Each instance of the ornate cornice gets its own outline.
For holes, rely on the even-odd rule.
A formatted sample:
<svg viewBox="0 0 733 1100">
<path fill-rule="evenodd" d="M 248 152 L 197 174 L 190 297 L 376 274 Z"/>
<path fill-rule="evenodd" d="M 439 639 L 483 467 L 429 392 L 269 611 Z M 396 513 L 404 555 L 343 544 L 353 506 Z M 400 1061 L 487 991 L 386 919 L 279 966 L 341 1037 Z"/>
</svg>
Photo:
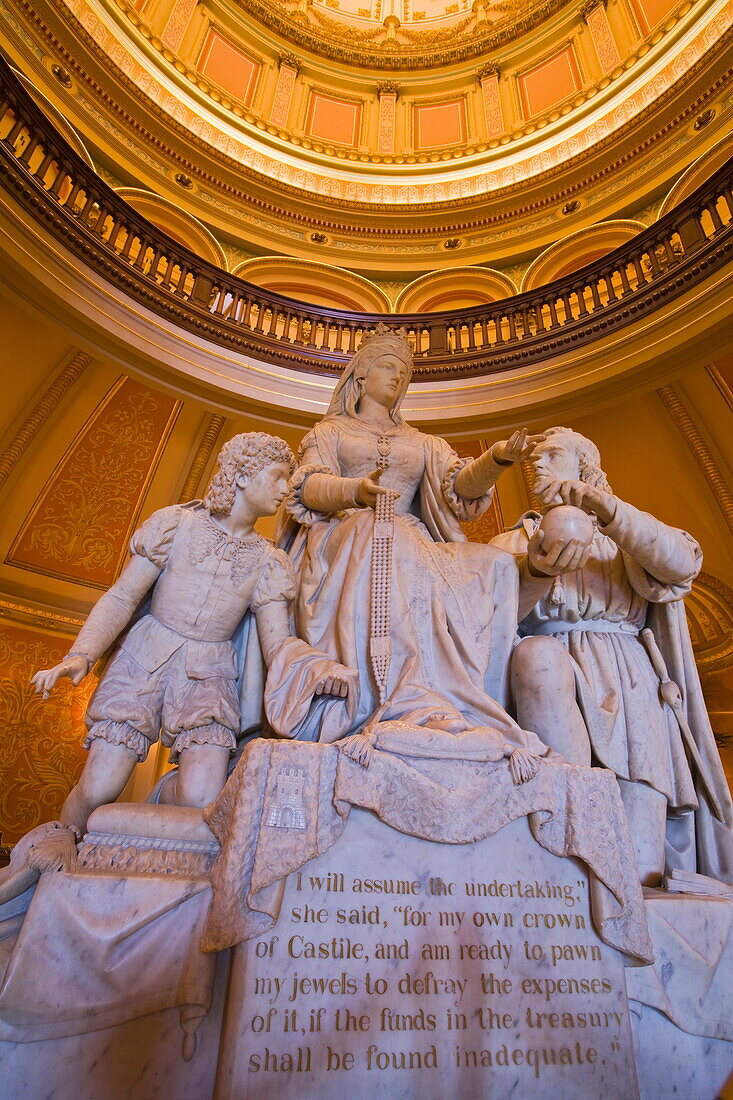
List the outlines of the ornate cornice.
<svg viewBox="0 0 733 1100">
<path fill-rule="evenodd" d="M 0 172 L 11 200 L 20 206 L 29 224 L 39 223 L 67 253 L 165 320 L 212 343 L 253 355 L 260 361 L 317 372 L 337 373 L 352 354 L 357 334 L 373 330 L 385 315 L 308 306 L 245 282 L 215 267 L 163 233 L 125 203 L 64 141 L 4 63 L 0 62 L 4 107 L 0 107 L 0 124 L 12 110 L 12 136 L 0 144 Z M 649 317 L 727 266 L 733 254 L 733 222 L 720 220 L 719 199 L 730 191 L 731 167 L 728 163 L 662 219 L 595 263 L 550 284 L 489 305 L 456 312 L 399 315 L 416 344 L 415 377 L 435 379 L 479 375 L 541 364 Z M 17 140 L 22 128 L 28 132 L 39 159 L 31 169 Z M 49 189 L 45 176 L 50 163 L 61 165 Z M 718 221 L 710 238 L 705 226 L 713 210 Z"/>
<path fill-rule="evenodd" d="M 35 627 L 50 630 L 65 635 L 75 635 L 84 623 L 85 613 L 76 613 L 38 604 L 18 601 L 16 597 L 6 596 L 0 593 L 0 617 L 18 625 Z"/>
<path fill-rule="evenodd" d="M 524 182 L 496 191 L 495 198 L 509 200 L 496 213 L 449 222 L 443 231 L 412 225 L 398 225 L 393 219 L 386 229 L 378 225 L 358 225 L 297 209 L 291 204 L 284 206 L 272 200 L 274 180 L 266 180 L 271 200 L 266 199 L 224 181 L 220 175 L 205 171 L 199 164 L 153 135 L 90 77 L 62 43 L 51 36 L 53 44 L 80 81 L 87 85 L 104 105 L 105 111 L 118 117 L 122 126 L 137 134 L 160 155 L 165 156 L 174 167 L 213 191 L 287 224 L 299 224 L 308 230 L 363 239 L 385 237 L 406 247 L 410 240 L 434 239 L 437 251 L 445 232 L 464 234 L 489 231 L 554 208 L 564 201 L 568 201 L 611 178 L 618 177 L 635 159 L 695 117 L 702 107 L 729 85 L 730 74 L 727 70 L 705 88 L 701 94 L 655 133 L 617 158 L 609 158 L 597 170 L 573 183 L 551 191 L 555 172 L 547 171 L 536 177 L 536 182 L 546 187 L 546 194 L 529 203 L 516 203 L 516 196 L 527 190 Z M 206 143 L 201 142 L 173 120 L 165 117 L 169 127 L 233 172 L 242 175 L 242 166 Z M 413 203 L 409 209 L 410 215 L 437 210 L 447 212 L 457 207 L 465 209 L 485 202 L 484 195 L 472 198 L 435 203 Z M 353 199 L 349 204 L 351 211 L 362 210 L 369 213 L 399 215 L 401 210 L 391 205 L 362 203 Z M 565 166 L 577 170 L 586 159 L 613 143 L 611 137 L 593 150 L 580 154 Z M 656 107 L 651 107 L 623 128 L 621 138 L 651 118 Z M 161 110 L 141 93 L 119 72 L 121 82 L 142 99 L 151 113 L 162 116 Z M 276 186 L 283 194 L 303 198 L 303 192 L 279 181 Z M 328 196 L 319 196 L 319 204 L 325 207 L 343 207 L 343 203 Z M 689 76 L 702 71 L 710 61 L 706 57 L 690 70 Z M 721 53 L 725 45 L 722 41 L 710 52 Z M 662 99 L 673 94 L 670 88 Z M 244 175 L 257 176 L 245 170 Z"/>
<path fill-rule="evenodd" d="M 304 21 L 273 0 L 235 0 L 236 5 L 264 26 L 302 50 L 352 67 L 411 71 L 436 69 L 479 57 L 525 35 L 562 10 L 569 0 L 542 0 L 533 4 L 509 5 L 498 20 L 491 23 L 478 22 L 474 16 L 462 21 L 462 25 L 445 27 L 437 31 L 424 32 L 408 25 L 399 25 L 399 36 L 386 34 L 378 27 L 363 29 L 343 23 L 314 11 L 319 25 Z"/>
<path fill-rule="evenodd" d="M 241 177 L 250 178 L 264 190 L 267 199 L 222 181 L 219 175 L 206 171 L 189 160 L 182 151 L 154 136 L 126 111 L 119 108 L 115 98 L 90 79 L 72 55 L 54 38 L 66 65 L 76 71 L 77 78 L 92 88 L 106 111 L 119 115 L 126 131 L 136 133 L 159 154 L 164 153 L 187 177 L 198 177 L 203 185 L 231 196 L 244 205 L 256 208 L 288 225 L 300 220 L 305 227 L 334 236 L 340 234 L 407 239 L 424 235 L 422 226 L 395 226 L 393 219 L 387 227 L 338 224 L 325 218 L 293 211 L 293 204 L 272 202 L 273 192 L 317 202 L 321 207 L 339 207 L 376 215 L 426 212 L 486 205 L 486 192 L 431 202 L 414 201 L 404 208 L 398 203 L 378 203 L 304 190 L 287 182 L 276 181 L 219 151 L 169 116 L 152 98 L 146 97 L 126 75 L 116 70 L 116 79 L 170 130 Z M 669 138 L 676 128 L 698 113 L 725 84 L 728 74 L 713 82 L 695 101 L 643 142 L 636 144 L 622 156 L 608 157 L 596 171 L 550 194 L 549 190 L 561 173 L 582 172 L 583 164 L 625 141 L 637 129 L 641 131 L 666 103 L 720 55 L 732 33 L 723 35 L 674 85 L 665 89 L 655 101 L 604 138 L 552 168 L 531 176 L 531 183 L 538 190 L 547 183 L 546 193 L 535 202 L 506 205 L 504 212 L 446 227 L 446 232 L 461 234 L 490 228 L 509 221 L 515 222 L 574 197 L 575 192 L 587 194 L 588 187 L 607 179 L 624 179 L 620 174 L 637 156 L 646 154 L 656 142 Z M 527 190 L 528 176 L 491 192 L 490 201 L 511 199 Z M 99 52 L 95 42 L 67 10 L 66 14 L 91 50 Z M 34 16 L 28 0 L 16 0 L 41 29 L 43 21 Z M 100 64 L 115 69 L 105 54 L 100 53 Z M 371 157 L 374 163 L 392 162 L 393 157 Z M 523 137 L 523 130 L 509 135 L 511 141 Z M 461 152 L 467 154 L 473 150 L 468 146 Z M 592 96 L 593 88 L 582 94 Z M 542 120 L 533 120 L 532 129 Z M 437 240 L 438 233 L 427 231 Z M 360 160 L 371 159 L 359 153 Z"/>
</svg>

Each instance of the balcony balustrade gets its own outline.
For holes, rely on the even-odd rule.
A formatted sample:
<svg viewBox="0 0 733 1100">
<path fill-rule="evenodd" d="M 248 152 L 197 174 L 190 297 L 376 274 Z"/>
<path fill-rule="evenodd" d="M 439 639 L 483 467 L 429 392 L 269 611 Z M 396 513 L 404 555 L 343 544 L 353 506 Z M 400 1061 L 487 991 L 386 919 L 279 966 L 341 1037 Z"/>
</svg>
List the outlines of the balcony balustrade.
<svg viewBox="0 0 733 1100">
<path fill-rule="evenodd" d="M 311 372 L 338 373 L 368 331 L 380 323 L 404 327 L 413 346 L 417 380 L 483 375 L 547 360 L 629 324 L 663 306 L 729 260 L 733 246 L 733 159 L 723 166 L 681 204 L 628 243 L 586 267 L 538 289 L 480 307 L 425 314 L 388 314 L 357 313 L 305 304 L 254 286 L 203 260 L 135 212 L 66 142 L 28 93 L 11 68 L 0 57 L 0 179 L 31 216 L 46 223 L 56 238 L 86 263 L 157 314 L 218 345 L 256 356 L 262 361 Z"/>
</svg>

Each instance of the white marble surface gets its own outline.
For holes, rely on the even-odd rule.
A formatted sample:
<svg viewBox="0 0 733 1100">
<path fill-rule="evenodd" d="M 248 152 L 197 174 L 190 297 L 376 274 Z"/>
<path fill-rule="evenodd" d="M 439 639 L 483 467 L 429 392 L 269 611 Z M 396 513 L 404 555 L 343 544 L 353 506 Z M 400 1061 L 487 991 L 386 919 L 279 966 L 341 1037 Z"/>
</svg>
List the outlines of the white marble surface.
<svg viewBox="0 0 733 1100">
<path fill-rule="evenodd" d="M 686 1033 L 723 1040 L 729 1042 L 731 1065 L 733 1071 L 733 904 L 733 898 L 668 893 L 660 890 L 648 890 L 645 905 L 655 956 L 654 966 L 626 970 L 628 997 L 658 1010 Z"/>
<path fill-rule="evenodd" d="M 0 1043 L 0 1095 L 5 1100 L 160 1100 L 209 1100 L 213 1095 L 221 1022 L 228 970 L 228 953 L 224 953 L 218 964 L 212 1008 L 200 1025 L 196 1053 L 190 1061 L 184 1061 L 182 1054 L 182 1034 L 178 1008 L 154 1013 L 114 1028 L 59 1039 L 28 1043 Z"/>
<path fill-rule="evenodd" d="M 553 857 L 532 840 L 526 818 L 518 820 L 491 837 L 472 845 L 435 844 L 395 833 L 368 812 L 355 809 L 337 845 L 288 879 L 279 922 L 272 931 L 235 949 L 216 1100 L 305 1097 L 444 1096 L 547 1098 L 551 1096 L 629 1098 L 637 1095 L 622 957 L 600 941 L 591 924 L 586 873 L 574 860 Z M 355 879 L 401 882 L 403 893 L 354 892 Z M 470 895 L 465 884 L 484 884 L 486 896 Z M 581 992 L 573 983 L 593 983 L 597 992 Z"/>
<path fill-rule="evenodd" d="M 6 1042 L 27 1042 L 59 1038 L 121 1024 L 138 1017 L 174 1006 L 202 1018 L 210 1004 L 215 957 L 201 953 L 198 945 L 211 894 L 209 881 L 162 874 L 132 875 L 104 872 L 48 873 L 41 878 L 8 961 L 0 989 L 0 1039 Z"/>
<path fill-rule="evenodd" d="M 712 1100 L 721 1096 L 730 1097 L 731 1091 L 722 1092 L 726 1083 L 733 1084 L 733 1044 L 724 1040 L 690 1035 L 675 1026 L 663 1014 L 647 1006 L 630 1001 L 632 1026 L 637 1053 L 637 1072 L 641 1100 L 666 1100 L 669 1096 L 679 1100 Z"/>
</svg>

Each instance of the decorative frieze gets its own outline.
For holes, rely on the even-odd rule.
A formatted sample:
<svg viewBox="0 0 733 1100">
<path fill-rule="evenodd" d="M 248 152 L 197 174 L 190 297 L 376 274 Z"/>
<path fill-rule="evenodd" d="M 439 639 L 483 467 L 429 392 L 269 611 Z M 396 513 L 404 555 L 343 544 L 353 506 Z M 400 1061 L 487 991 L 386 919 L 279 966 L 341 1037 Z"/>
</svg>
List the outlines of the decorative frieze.
<svg viewBox="0 0 733 1100">
<path fill-rule="evenodd" d="M 483 66 L 476 74 L 480 84 L 487 134 L 489 138 L 504 132 L 504 124 L 499 91 L 499 78 L 500 70 L 497 64 L 490 62 Z"/>
<path fill-rule="evenodd" d="M 395 152 L 396 107 L 399 90 L 399 83 L 392 81 L 384 81 L 377 84 L 377 92 L 379 104 L 379 117 L 377 150 L 379 154 L 390 154 Z"/>
</svg>

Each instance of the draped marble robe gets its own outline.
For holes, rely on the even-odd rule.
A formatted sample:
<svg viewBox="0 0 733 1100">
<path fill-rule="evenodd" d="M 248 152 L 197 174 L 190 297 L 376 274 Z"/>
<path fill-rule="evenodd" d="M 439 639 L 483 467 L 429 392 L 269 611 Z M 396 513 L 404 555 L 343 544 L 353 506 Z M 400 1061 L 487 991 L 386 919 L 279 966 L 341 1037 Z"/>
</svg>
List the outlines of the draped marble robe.
<svg viewBox="0 0 733 1100">
<path fill-rule="evenodd" d="M 486 545 L 468 544 L 458 522 L 477 517 L 490 505 L 493 488 L 474 501 L 457 494 L 454 480 L 468 460 L 461 460 L 445 441 L 398 422 L 382 433 L 356 416 L 345 414 L 325 418 L 304 438 L 287 508 L 299 529 L 289 548 L 299 578 L 294 610 L 296 632 L 313 647 L 359 672 L 360 688 L 356 706 L 349 707 L 340 699 L 322 699 L 302 708 L 296 738 L 331 742 L 360 731 L 376 711 L 380 701 L 369 658 L 371 568 L 374 510 L 354 507 L 338 513 L 308 509 L 301 500 L 301 488 L 312 473 L 356 480 L 365 477 L 377 466 L 379 435 L 389 438 L 390 462 L 379 484 L 396 491 L 391 596 L 391 662 L 387 687 L 388 707 L 381 720 L 403 719 L 417 726 L 453 724 L 465 729 L 484 726 L 500 730 L 507 743 L 544 755 L 548 751 L 534 734 L 523 731 L 504 709 L 508 692 L 507 669 L 516 630 L 521 571 L 513 556 Z M 279 708 L 293 708 L 293 701 L 308 696 L 309 665 L 284 660 L 271 668 L 268 680 L 268 714 L 282 725 L 294 728 L 292 714 L 285 722 Z"/>
</svg>

